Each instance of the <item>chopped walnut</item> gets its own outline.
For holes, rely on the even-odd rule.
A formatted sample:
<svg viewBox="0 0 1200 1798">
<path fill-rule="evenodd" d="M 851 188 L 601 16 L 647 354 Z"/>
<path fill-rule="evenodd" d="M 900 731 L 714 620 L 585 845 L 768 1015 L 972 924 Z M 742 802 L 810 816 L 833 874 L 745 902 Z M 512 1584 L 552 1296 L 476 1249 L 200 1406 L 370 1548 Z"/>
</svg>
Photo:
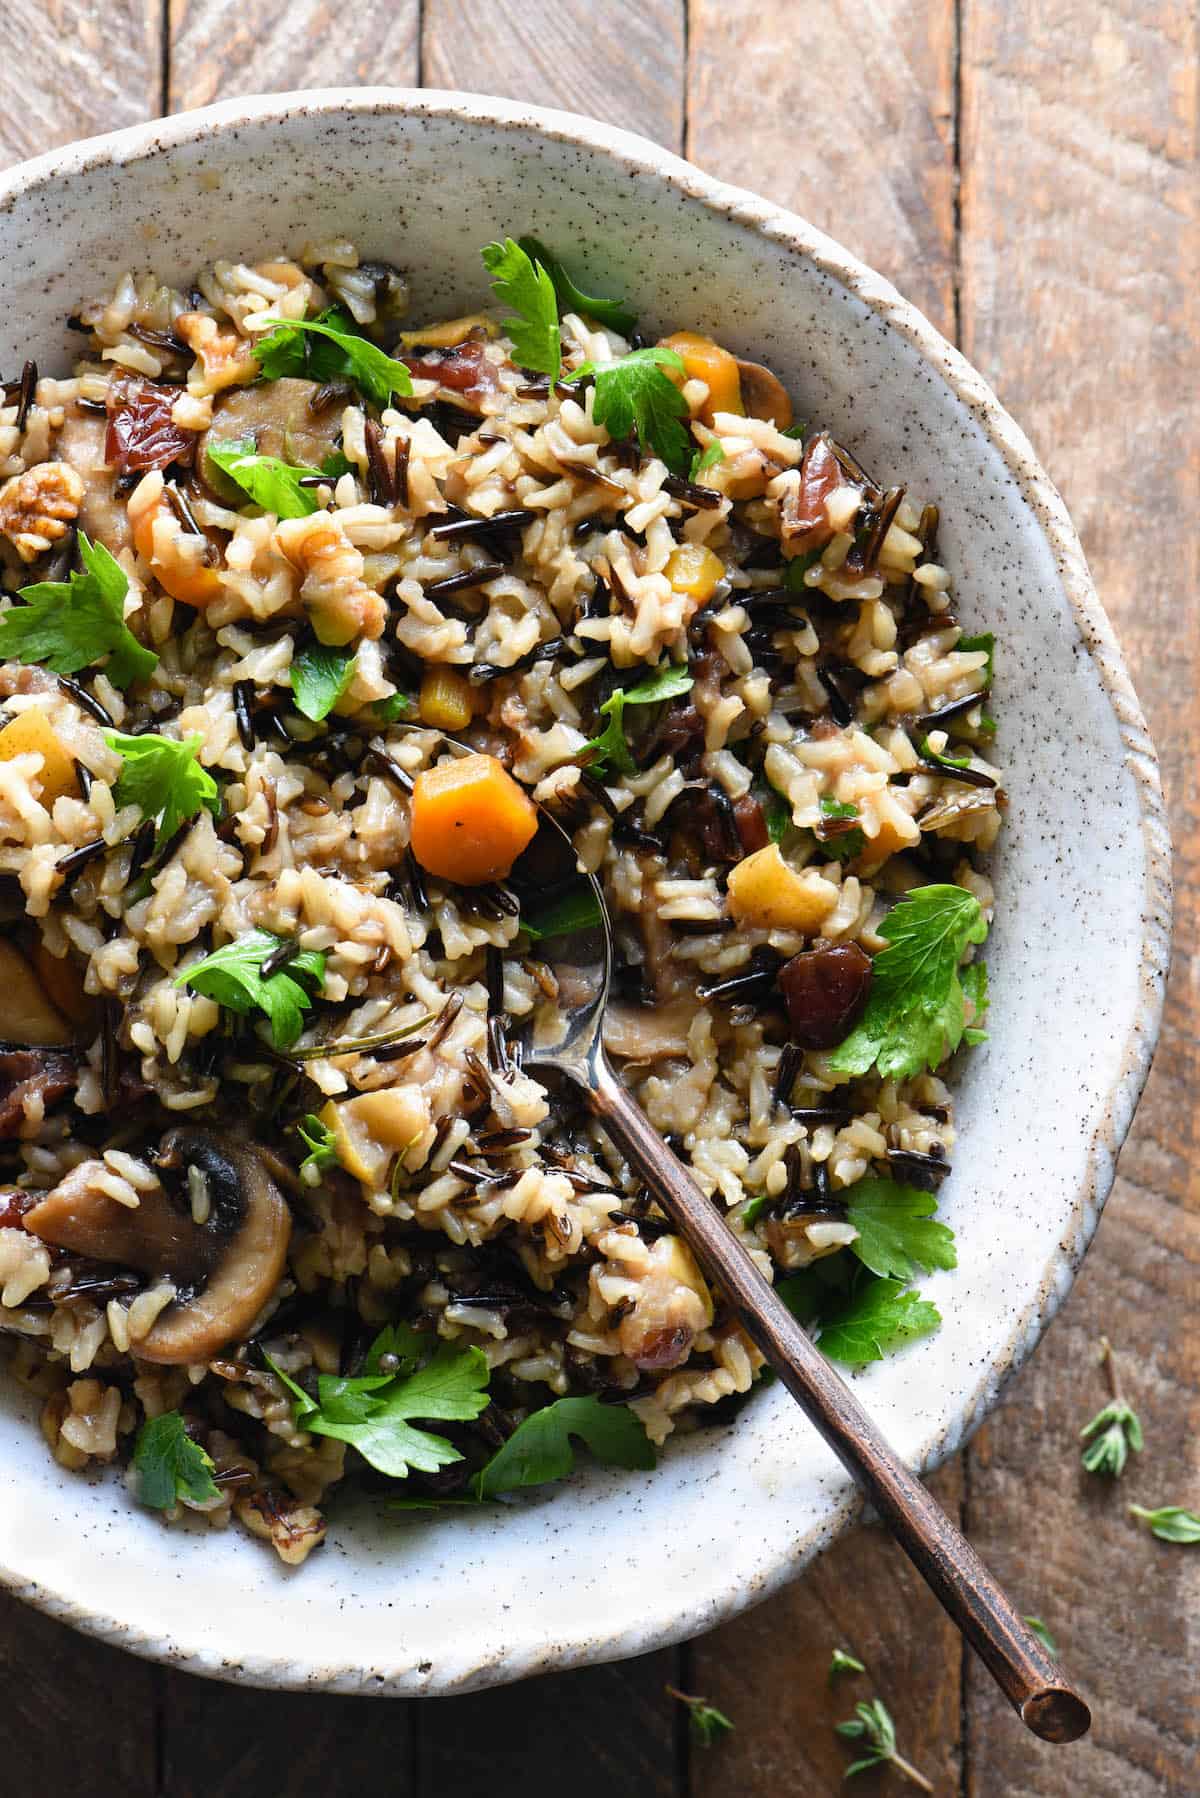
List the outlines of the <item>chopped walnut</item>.
<svg viewBox="0 0 1200 1798">
<path fill-rule="evenodd" d="M 605 1232 L 596 1242 L 606 1260 L 591 1271 L 593 1298 L 609 1309 L 610 1326 L 615 1327 L 619 1350 L 643 1371 L 660 1371 L 680 1364 L 688 1355 L 694 1337 L 713 1322 L 713 1306 L 708 1287 L 686 1243 L 670 1233 L 649 1244 L 626 1227 Z"/>
<path fill-rule="evenodd" d="M 200 365 L 189 373 L 188 392 L 194 396 L 210 395 L 228 387 L 246 384 L 258 378 L 259 368 L 249 342 L 235 331 L 222 331 L 214 318 L 205 313 L 182 313 L 175 321 L 174 331 L 195 353 Z"/>
<path fill-rule="evenodd" d="M 74 1472 L 83 1468 L 92 1457 L 108 1461 L 115 1454 L 118 1422 L 121 1408 L 121 1395 L 118 1387 L 105 1385 L 96 1378 L 73 1381 L 65 1391 L 54 1394 L 42 1408 L 42 1431 L 58 1462 Z"/>
<path fill-rule="evenodd" d="M 256 1536 L 269 1541 L 286 1565 L 298 1565 L 324 1540 L 327 1526 L 325 1520 L 314 1507 L 300 1504 L 276 1491 L 261 1488 L 235 1499 L 234 1508 L 239 1519 Z"/>
<path fill-rule="evenodd" d="M 0 490 L 0 531 L 11 540 L 23 562 L 31 563 L 65 536 L 68 528 L 78 516 L 84 493 L 84 484 L 76 470 L 65 462 L 43 462 L 13 477 Z"/>
<path fill-rule="evenodd" d="M 309 517 L 282 521 L 274 535 L 275 546 L 303 576 L 300 595 L 318 638 L 325 644 L 344 646 L 356 637 L 377 638 L 382 634 L 387 615 L 384 597 L 367 586 L 363 578 L 364 564 L 362 553 L 350 542 L 336 516 L 318 512 Z"/>
</svg>

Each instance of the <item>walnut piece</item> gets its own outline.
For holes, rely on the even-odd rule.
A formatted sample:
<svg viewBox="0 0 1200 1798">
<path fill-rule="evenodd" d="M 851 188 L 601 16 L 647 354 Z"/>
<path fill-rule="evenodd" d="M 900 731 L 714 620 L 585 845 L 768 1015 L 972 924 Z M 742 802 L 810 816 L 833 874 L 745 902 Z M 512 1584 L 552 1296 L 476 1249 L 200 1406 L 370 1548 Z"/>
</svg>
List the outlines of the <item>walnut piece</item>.
<svg viewBox="0 0 1200 1798">
<path fill-rule="evenodd" d="M 371 639 L 381 636 L 387 616 L 385 600 L 364 581 L 364 561 L 361 552 L 347 537 L 338 518 L 326 513 L 316 513 L 309 517 L 282 521 L 274 534 L 275 546 L 303 577 L 299 596 L 321 643 L 342 646 L 361 636 Z"/>
<path fill-rule="evenodd" d="M 78 516 L 84 493 L 83 481 L 75 469 L 65 462 L 44 462 L 36 465 L 9 479 L 0 490 L 0 530 L 13 544 L 23 562 L 31 563 L 65 536 L 68 528 Z"/>
</svg>

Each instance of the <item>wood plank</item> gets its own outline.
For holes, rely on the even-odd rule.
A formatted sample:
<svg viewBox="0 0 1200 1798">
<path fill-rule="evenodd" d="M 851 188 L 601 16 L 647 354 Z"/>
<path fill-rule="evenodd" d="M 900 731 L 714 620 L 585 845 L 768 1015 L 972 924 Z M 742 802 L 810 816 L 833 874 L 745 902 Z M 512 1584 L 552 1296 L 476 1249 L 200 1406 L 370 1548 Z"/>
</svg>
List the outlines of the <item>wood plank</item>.
<svg viewBox="0 0 1200 1798">
<path fill-rule="evenodd" d="M 954 6 L 947 0 L 823 0 L 821 5 L 795 6 L 784 0 L 693 0 L 689 13 L 688 156 L 706 170 L 798 211 L 886 275 L 944 331 L 953 332 L 954 214 Z"/>
<path fill-rule="evenodd" d="M 4 165 L 41 153 L 72 140 L 132 124 L 160 112 L 161 74 L 161 8 L 158 0 L 115 0 L 100 10 L 86 0 L 5 0 L 0 10 L 0 153 Z"/>
<path fill-rule="evenodd" d="M 0 1720 L 5 1792 L 59 1794 L 86 1792 L 88 1798 L 160 1798 L 156 1775 L 155 1700 L 158 1670 L 116 1648 L 97 1643 L 36 1612 L 6 1593 L 0 1593 L 0 1687 L 5 1695 Z"/>
<path fill-rule="evenodd" d="M 270 0 L 169 0 L 171 48 L 168 110 L 176 111 L 235 96 L 344 85 L 418 84 L 417 44 L 419 0 L 379 0 L 355 7 L 352 17 L 332 0 L 295 0 L 283 7 Z"/>
<path fill-rule="evenodd" d="M 1194 405 L 1200 350 L 1195 274 L 1200 248 L 1196 209 L 1197 113 L 1195 9 L 1173 0 L 1149 7 L 1125 0 L 1096 12 L 1064 0 L 967 1 L 963 18 L 963 344 L 1030 432 L 1071 506 L 1101 592 L 1121 635 L 1162 756 L 1178 854 L 1176 963 L 1163 1041 L 1102 1231 L 1060 1323 L 977 1443 L 968 1480 L 971 1533 L 1000 1576 L 1019 1582 L 1051 1626 L 1098 1713 L 1091 1740 L 1068 1752 L 1045 1750 L 1014 1728 L 988 1683 L 970 1676 L 967 1793 L 1049 1798 L 1096 1791 L 1137 1798 L 1194 1792 L 1200 1729 L 1187 1627 L 1200 1606 L 1200 1562 L 1134 1530 L 1124 1504 L 1200 1501 L 1200 1350 L 1176 1321 L 1195 1300 L 1200 1243 L 1193 962 L 1200 939 L 1195 863 L 1200 813 L 1194 770 L 1200 743 L 1196 498 L 1200 482 L 1200 427 Z M 1122 1350 L 1127 1388 L 1145 1423 L 1146 1448 L 1115 1491 L 1080 1471 L 1075 1432 L 1107 1396 L 1093 1363 L 1101 1330 Z"/>
<path fill-rule="evenodd" d="M 664 1689 L 678 1674 L 677 1654 L 666 1650 L 621 1663 L 539 1678 L 512 1686 L 423 1705 L 417 1717 L 419 1795 L 430 1798 L 530 1798 L 530 1794 L 568 1792 L 571 1798 L 678 1798 L 676 1716 Z"/>
<path fill-rule="evenodd" d="M 177 1672 L 166 1675 L 166 1713 L 161 1798 L 338 1798 L 386 1791 L 388 1798 L 411 1798 L 414 1792 L 412 1715 L 415 1707 L 403 1701 L 260 1691 L 221 1685 Z"/>
<path fill-rule="evenodd" d="M 835 1793 L 853 1756 L 832 1725 L 851 1716 L 858 1700 L 880 1696 L 895 1719 L 898 1749 L 944 1793 L 959 1790 L 960 1642 L 957 1633 L 907 1559 L 878 1524 L 863 1524 L 841 1539 L 796 1583 L 761 1606 L 689 1645 L 686 1690 L 704 1696 L 727 1714 L 736 1729 L 711 1750 L 692 1749 L 689 1798 L 774 1798 L 781 1793 Z M 947 1511 L 957 1516 L 962 1490 L 961 1461 L 955 1460 L 932 1477 L 931 1487 Z M 867 1668 L 866 1675 L 828 1678 L 833 1648 L 853 1653 Z"/>
<path fill-rule="evenodd" d="M 513 5 L 507 0 L 425 0 L 422 40 L 422 80 L 425 85 L 487 93 L 586 114 L 649 137 L 677 151 L 682 143 L 684 0 L 641 0 L 634 6 L 623 0 L 556 0 L 552 3 Z"/>
</svg>

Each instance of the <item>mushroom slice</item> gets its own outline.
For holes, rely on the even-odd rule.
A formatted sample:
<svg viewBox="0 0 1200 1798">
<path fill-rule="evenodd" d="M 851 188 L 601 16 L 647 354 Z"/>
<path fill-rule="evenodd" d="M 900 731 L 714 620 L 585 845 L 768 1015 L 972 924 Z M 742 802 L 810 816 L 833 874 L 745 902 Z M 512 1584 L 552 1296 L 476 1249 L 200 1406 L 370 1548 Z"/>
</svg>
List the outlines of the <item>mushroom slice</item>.
<svg viewBox="0 0 1200 1798">
<path fill-rule="evenodd" d="M 173 1129 L 162 1141 L 158 1165 L 175 1190 L 162 1186 L 141 1193 L 137 1208 L 123 1206 L 94 1184 L 95 1162 L 75 1168 L 24 1219 L 25 1227 L 47 1243 L 105 1262 L 113 1262 L 174 1283 L 177 1295 L 135 1350 L 140 1359 L 167 1365 L 204 1362 L 247 1330 L 283 1276 L 291 1225 L 289 1208 L 255 1152 L 244 1144 L 228 1142 L 198 1127 Z"/>
<path fill-rule="evenodd" d="M 793 409 L 791 400 L 781 382 L 769 369 L 757 363 L 739 359 L 737 363 L 744 410 L 749 416 L 773 423 L 777 429 L 786 430 L 793 422 Z"/>
</svg>

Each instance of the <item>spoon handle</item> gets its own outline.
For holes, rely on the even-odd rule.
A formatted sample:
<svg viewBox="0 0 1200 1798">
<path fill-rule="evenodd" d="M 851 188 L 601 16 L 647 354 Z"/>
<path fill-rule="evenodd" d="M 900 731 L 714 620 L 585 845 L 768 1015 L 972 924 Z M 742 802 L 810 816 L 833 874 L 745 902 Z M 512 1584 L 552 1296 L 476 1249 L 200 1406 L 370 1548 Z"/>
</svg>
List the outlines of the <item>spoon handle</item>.
<svg viewBox="0 0 1200 1798">
<path fill-rule="evenodd" d="M 1090 1711 L 989 1573 L 979 1556 L 912 1472 L 889 1447 L 879 1430 L 755 1265 L 753 1260 L 623 1087 L 598 1046 L 588 1060 L 589 1081 L 573 1074 L 601 1124 L 678 1228 L 782 1381 L 853 1477 L 969 1643 L 974 1647 L 1029 1730 L 1046 1741 L 1066 1743 L 1081 1737 L 1090 1727 Z"/>
</svg>

